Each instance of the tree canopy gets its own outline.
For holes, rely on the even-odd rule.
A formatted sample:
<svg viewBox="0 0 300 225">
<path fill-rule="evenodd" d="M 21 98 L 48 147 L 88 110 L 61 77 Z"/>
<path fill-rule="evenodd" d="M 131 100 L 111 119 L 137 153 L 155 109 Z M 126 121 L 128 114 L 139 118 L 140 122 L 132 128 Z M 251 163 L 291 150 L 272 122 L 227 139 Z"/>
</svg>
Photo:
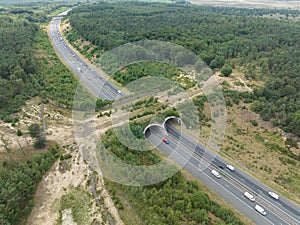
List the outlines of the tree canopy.
<svg viewBox="0 0 300 225">
<path fill-rule="evenodd" d="M 0 84 L 1 87 L 0 92 L 0 115 L 2 118 L 10 113 L 15 112 L 24 101 L 24 100 L 37 94 L 36 89 L 32 87 L 36 84 L 30 81 L 36 72 L 36 62 L 33 53 L 32 48 L 34 37 L 39 28 L 35 25 L 21 20 L 14 20 L 9 17 L 0 16 Z"/>
<path fill-rule="evenodd" d="M 300 12 L 296 10 L 248 9 L 169 4 L 133 2 L 128 3 L 102 3 L 77 7 L 68 14 L 73 29 L 67 33 L 69 39 L 73 41 L 81 37 L 96 45 L 99 53 L 129 42 L 133 42 L 146 39 L 169 41 L 183 46 L 193 51 L 202 58 L 204 62 L 212 68 L 223 68 L 224 76 L 230 72 L 228 64 L 233 68 L 238 68 L 244 72 L 247 79 L 260 79 L 266 82 L 264 87 L 255 90 L 254 99 L 258 101 L 258 107 L 252 107 L 256 112 L 260 113 L 263 119 L 272 121 L 287 131 L 300 135 L 299 118 L 300 107 L 299 100 L 300 86 L 299 77 L 300 65 L 299 61 L 300 47 L 300 21 L 285 19 L 299 16 Z M 120 73 L 122 76 L 115 78 L 125 83 L 135 78 L 124 77 L 124 74 Z M 281 15 L 278 19 L 272 18 L 276 14 Z M 270 18 L 263 18 L 264 14 Z"/>
<path fill-rule="evenodd" d="M 50 168 L 59 156 L 58 149 L 55 147 L 44 153 L 41 153 L 35 156 L 30 160 L 25 163 L 17 162 L 16 161 L 6 162 L 3 163 L 3 169 L 0 170 L 0 224 L 20 224 L 21 220 L 30 213 L 33 203 L 34 192 L 38 184 L 42 177 Z"/>
</svg>

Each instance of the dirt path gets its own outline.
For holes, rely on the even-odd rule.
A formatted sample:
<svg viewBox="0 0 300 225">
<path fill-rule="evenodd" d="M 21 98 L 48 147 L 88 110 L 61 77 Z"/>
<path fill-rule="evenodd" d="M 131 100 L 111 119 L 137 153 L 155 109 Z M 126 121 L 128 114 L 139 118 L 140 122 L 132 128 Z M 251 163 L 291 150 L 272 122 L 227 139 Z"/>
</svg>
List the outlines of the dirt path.
<svg viewBox="0 0 300 225">
<path fill-rule="evenodd" d="M 88 166 L 84 163 L 79 151 L 72 154 L 75 161 L 71 164 L 71 169 L 64 172 L 65 173 L 60 172 L 60 168 L 59 162 L 56 162 L 52 169 L 47 173 L 38 187 L 35 197 L 35 206 L 32 211 L 28 220 L 27 224 L 34 225 L 51 225 L 55 224 L 59 216 L 59 204 L 60 200 L 63 195 L 68 193 L 71 189 L 76 188 L 80 186 L 84 186 L 86 183 L 86 179 L 85 175 L 89 172 Z"/>
<path fill-rule="evenodd" d="M 248 87 L 244 80 L 242 78 L 238 77 L 237 78 L 242 84 L 243 82 L 244 87 L 246 88 L 248 92 L 252 92 L 254 90 L 252 88 Z"/>
<path fill-rule="evenodd" d="M 69 152 L 72 156 L 72 158 L 63 162 L 58 160 L 44 177 L 38 186 L 35 196 L 34 203 L 35 205 L 27 221 L 27 225 L 52 225 L 56 224 L 60 214 L 60 200 L 63 195 L 70 193 L 77 188 L 81 188 L 90 193 L 89 185 L 86 184 L 92 173 L 88 164 L 84 161 L 80 149 L 75 141 L 73 133 L 73 125 L 70 112 L 63 109 L 60 109 L 50 104 L 44 106 L 44 116 L 47 126 L 45 133 L 47 140 L 55 143 L 64 148 L 65 153 Z M 17 116 L 21 119 L 15 126 L 0 122 L 0 136 L 3 136 L 3 142 L 0 138 L 0 156 L 2 160 L 9 158 L 5 145 L 11 152 L 13 159 L 18 160 L 20 159 L 25 160 L 40 151 L 32 148 L 33 142 L 28 133 L 28 126 L 33 123 L 41 123 L 40 113 L 41 109 L 40 99 L 34 98 L 26 104 Z M 104 209 L 110 216 L 116 225 L 123 224 L 120 218 L 117 210 L 108 192 L 105 188 L 101 170 L 98 168 L 98 178 L 96 184 L 96 190 L 99 195 L 98 198 L 103 199 L 103 204 L 101 207 L 97 206 L 94 198 L 92 198 L 92 206 L 91 219 L 102 224 L 108 224 L 107 220 L 104 216 Z M 95 127 L 98 135 L 106 131 L 109 127 L 110 118 L 106 117 L 97 118 L 95 115 Z M 65 225 L 76 224 L 70 216 L 72 212 L 66 210 L 61 213 L 65 216 L 62 222 Z M 22 130 L 23 136 L 17 136 L 17 130 Z M 62 164 L 67 168 L 62 171 Z"/>
<path fill-rule="evenodd" d="M 41 224 L 46 225 L 51 225 L 56 224 L 59 214 L 60 200 L 62 196 L 73 191 L 76 188 L 80 187 L 88 191 L 90 191 L 87 184 L 87 181 L 90 177 L 92 173 L 90 166 L 84 159 L 81 151 L 76 144 L 71 146 L 71 149 L 66 150 L 71 152 L 72 158 L 68 163 L 68 169 L 61 173 L 61 166 L 59 162 L 56 162 L 52 169 L 49 171 L 40 184 L 37 190 L 35 198 L 35 205 L 28 220 L 28 225 L 37 225 Z M 96 186 L 96 190 L 101 190 L 98 197 L 104 200 L 104 205 L 102 209 L 96 206 L 95 201 L 94 203 L 93 212 L 91 213 L 98 222 L 108 221 L 103 216 L 103 210 L 106 209 L 113 219 L 115 225 L 123 224 L 111 198 L 104 186 L 103 178 L 100 169 L 97 170 L 98 176 Z M 53 127 L 49 128 L 48 133 L 51 133 L 54 139 L 63 139 L 62 143 L 74 143 L 73 129 L 70 123 L 69 129 Z M 96 132 L 103 133 L 107 128 L 101 126 L 105 121 L 109 121 L 109 118 L 97 118 L 96 116 L 95 123 L 100 129 Z M 64 212 L 64 217 L 63 224 L 70 224 L 65 221 L 73 221 L 69 216 L 70 212 Z"/>
</svg>

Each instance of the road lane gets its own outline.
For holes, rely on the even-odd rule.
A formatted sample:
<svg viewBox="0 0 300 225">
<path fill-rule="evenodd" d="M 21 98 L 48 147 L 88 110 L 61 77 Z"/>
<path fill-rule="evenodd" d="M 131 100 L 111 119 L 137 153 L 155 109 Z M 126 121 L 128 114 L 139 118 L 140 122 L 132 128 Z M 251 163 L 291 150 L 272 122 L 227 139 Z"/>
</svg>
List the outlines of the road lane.
<svg viewBox="0 0 300 225">
<path fill-rule="evenodd" d="M 197 156 L 193 156 L 185 167 L 190 173 L 200 180 L 235 207 L 257 224 L 300 224 L 299 220 L 300 216 L 300 208 L 281 196 L 278 201 L 272 199 L 266 194 L 270 189 L 257 181 L 247 174 L 237 169 L 233 172 L 227 170 L 225 166 L 228 163 L 223 159 L 217 156 L 213 161 L 212 167 L 216 167 L 223 165 L 225 169 L 220 171 L 223 175 L 222 179 L 215 180 L 210 171 L 211 168 L 200 172 L 198 166 L 202 159 L 198 157 L 207 154 L 204 147 L 186 135 L 180 137 L 183 145 L 179 149 L 186 149 L 195 147 Z M 51 21 L 50 28 L 50 37 L 55 48 L 61 57 L 76 76 L 80 78 L 85 86 L 96 96 L 102 99 L 114 100 L 126 96 L 123 92 L 119 94 L 119 89 L 109 82 L 102 76 L 95 71 L 72 50 L 63 40 L 59 31 L 59 24 L 61 17 L 56 17 Z M 245 188 L 255 195 L 261 205 L 266 208 L 267 214 L 265 217 L 258 214 L 253 208 L 255 204 L 245 200 L 242 194 Z M 171 145 L 160 144 L 159 148 L 165 152 L 175 149 L 174 143 L 178 142 L 179 134 L 174 127 L 170 126 L 168 131 L 172 140 Z M 174 157 L 181 160 L 187 155 L 182 155 L 187 150 L 179 151 Z M 287 222 L 286 217 L 290 217 L 292 222 Z M 286 221 L 281 219 L 282 216 Z"/>
<path fill-rule="evenodd" d="M 223 198 L 234 207 L 236 208 L 253 221 L 254 223 L 266 225 L 271 224 L 275 224 L 273 221 L 286 225 L 289 224 L 281 220 L 276 220 L 276 218 L 272 221 L 268 218 L 272 216 L 272 212 L 267 212 L 267 216 L 263 216 L 259 214 L 254 210 L 255 203 L 246 200 L 243 196 L 243 191 L 226 179 L 224 178 L 218 179 L 211 174 L 211 169 L 216 168 L 211 165 L 203 171 L 199 171 L 199 164 L 201 159 L 196 157 L 188 158 L 191 154 L 190 150 L 182 143 L 178 142 L 169 135 L 168 137 L 169 141 L 169 146 L 162 142 L 163 134 L 159 132 L 157 132 L 147 138 L 152 145 L 157 146 L 161 150 L 167 155 L 174 154 L 171 158 L 173 161 L 178 162 L 182 167 L 182 163 L 187 162 L 184 167 L 188 171 L 196 178 L 202 182 L 210 189 L 217 194 Z M 177 154 L 174 153 L 174 148 Z"/>
<path fill-rule="evenodd" d="M 222 172 L 231 179 L 240 184 L 245 188 L 258 197 L 264 205 L 266 205 L 278 214 L 278 217 L 282 217 L 290 224 L 300 224 L 299 219 L 300 212 L 300 208 L 296 205 L 284 198 L 285 197 L 280 196 L 279 200 L 275 200 L 268 195 L 268 193 L 271 189 L 262 184 L 244 172 L 236 168 L 237 169 L 233 172 L 226 168 L 227 162 L 217 155 L 211 163 L 217 168 L 221 165 L 224 169 L 223 168 Z M 193 139 L 185 135 L 181 135 L 179 130 L 172 126 L 166 124 L 169 135 L 173 136 L 175 141 L 181 140 L 187 147 L 191 149 L 195 149 L 195 153 L 200 156 L 211 156 L 209 152 L 205 150 L 206 148 L 200 144 L 195 142 Z"/>
<path fill-rule="evenodd" d="M 106 79 L 102 75 L 98 73 L 91 67 L 73 51 L 70 47 L 63 39 L 59 30 L 59 26 L 62 16 L 57 16 L 52 19 L 50 23 L 50 37 L 52 41 L 54 47 L 58 53 L 65 63 L 82 82 L 86 86 L 90 92 L 99 98 L 106 100 L 115 100 L 121 98 L 126 95 L 121 91 L 114 85 Z"/>
</svg>

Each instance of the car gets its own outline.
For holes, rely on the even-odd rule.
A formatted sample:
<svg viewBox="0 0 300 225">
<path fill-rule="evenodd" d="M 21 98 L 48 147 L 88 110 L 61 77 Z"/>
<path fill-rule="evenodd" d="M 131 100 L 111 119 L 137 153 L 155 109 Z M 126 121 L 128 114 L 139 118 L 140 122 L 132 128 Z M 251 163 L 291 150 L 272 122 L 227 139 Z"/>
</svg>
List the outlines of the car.
<svg viewBox="0 0 300 225">
<path fill-rule="evenodd" d="M 229 164 L 225 166 L 230 170 L 233 171 L 235 170 L 235 167 Z"/>
<path fill-rule="evenodd" d="M 279 195 L 275 193 L 270 191 L 270 192 L 267 193 L 273 198 L 277 200 L 279 199 Z"/>
<path fill-rule="evenodd" d="M 120 95 L 122 93 L 121 90 L 117 90 L 117 91 Z"/>
<path fill-rule="evenodd" d="M 214 170 L 211 170 L 211 173 L 217 178 L 221 178 L 221 177 L 218 171 Z"/>
<path fill-rule="evenodd" d="M 255 200 L 254 196 L 253 195 L 246 191 L 245 193 L 244 191 L 244 196 L 249 199 L 249 200 L 254 202 Z"/>
<path fill-rule="evenodd" d="M 255 207 L 254 207 L 256 211 L 258 211 L 260 213 L 265 216 L 266 215 L 266 211 L 263 209 L 265 208 L 263 208 L 259 205 L 255 205 Z"/>
<path fill-rule="evenodd" d="M 168 145 L 169 144 L 169 140 L 168 142 L 167 137 L 166 139 L 165 137 L 161 140 Z"/>
<path fill-rule="evenodd" d="M 221 169 L 224 169 L 224 166 L 222 165 L 217 166 Z"/>
</svg>

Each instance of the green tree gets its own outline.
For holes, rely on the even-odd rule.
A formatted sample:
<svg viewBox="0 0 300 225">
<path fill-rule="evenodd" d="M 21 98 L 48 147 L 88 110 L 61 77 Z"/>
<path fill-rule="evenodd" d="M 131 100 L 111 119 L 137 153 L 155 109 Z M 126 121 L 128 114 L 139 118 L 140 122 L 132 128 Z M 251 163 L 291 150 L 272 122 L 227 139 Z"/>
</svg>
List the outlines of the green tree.
<svg viewBox="0 0 300 225">
<path fill-rule="evenodd" d="M 228 64 L 227 63 L 225 64 L 224 65 L 221 70 L 221 73 L 225 76 L 227 77 L 228 76 L 232 73 L 232 67 Z"/>
<path fill-rule="evenodd" d="M 45 147 L 47 142 L 46 138 L 42 135 L 41 135 L 37 137 L 36 138 L 34 145 L 34 148 L 41 149 L 39 148 L 43 148 Z"/>
<path fill-rule="evenodd" d="M 31 124 L 28 129 L 31 137 L 34 138 L 36 138 L 40 136 L 42 132 L 40 125 L 36 123 L 32 124 Z"/>
<path fill-rule="evenodd" d="M 210 67 L 211 69 L 220 68 L 224 65 L 225 61 L 224 57 L 222 56 L 216 56 L 215 59 L 212 60 L 210 64 Z"/>
</svg>

